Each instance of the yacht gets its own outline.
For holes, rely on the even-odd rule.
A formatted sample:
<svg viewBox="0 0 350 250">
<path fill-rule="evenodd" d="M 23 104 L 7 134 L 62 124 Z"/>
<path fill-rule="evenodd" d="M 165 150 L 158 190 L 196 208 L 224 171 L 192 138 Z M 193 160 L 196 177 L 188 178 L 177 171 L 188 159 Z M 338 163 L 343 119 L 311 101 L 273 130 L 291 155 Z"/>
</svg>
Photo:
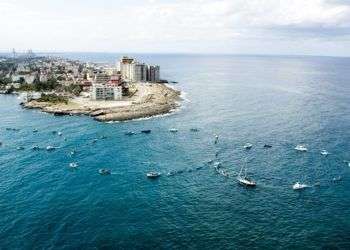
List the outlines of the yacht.
<svg viewBox="0 0 350 250">
<path fill-rule="evenodd" d="M 297 145 L 295 148 L 295 150 L 302 152 L 306 152 L 307 151 L 307 147 L 306 149 L 305 145 Z"/>
<path fill-rule="evenodd" d="M 244 186 L 249 187 L 255 187 L 257 185 L 256 182 L 248 177 L 247 176 L 247 172 L 245 167 L 244 176 L 242 176 L 243 168 L 244 167 L 242 167 L 239 174 L 237 178 L 238 183 Z"/>
<path fill-rule="evenodd" d="M 158 172 L 153 172 L 153 171 L 148 173 L 145 175 L 149 178 L 154 179 L 160 177 L 161 174 Z"/>
<path fill-rule="evenodd" d="M 248 150 L 252 148 L 253 145 L 250 143 L 246 143 L 244 146 L 244 148 Z"/>
<path fill-rule="evenodd" d="M 326 150 L 321 150 L 321 155 L 326 156 L 330 155 L 328 154 L 330 153 Z"/>
<path fill-rule="evenodd" d="M 102 175 L 110 175 L 111 174 L 111 170 L 107 169 L 99 169 L 99 174 Z"/>
<path fill-rule="evenodd" d="M 296 182 L 293 186 L 293 190 L 301 190 L 306 188 L 309 187 L 308 185 L 299 183 L 300 182 Z"/>
</svg>

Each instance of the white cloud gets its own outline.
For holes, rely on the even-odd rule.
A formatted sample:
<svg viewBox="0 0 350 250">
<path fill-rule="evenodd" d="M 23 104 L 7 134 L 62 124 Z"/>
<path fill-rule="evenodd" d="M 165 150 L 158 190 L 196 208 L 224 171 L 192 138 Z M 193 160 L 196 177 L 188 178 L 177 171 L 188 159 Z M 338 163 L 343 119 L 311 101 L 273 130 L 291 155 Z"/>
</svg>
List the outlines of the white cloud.
<svg viewBox="0 0 350 250">
<path fill-rule="evenodd" d="M 284 46 L 289 51 L 293 43 L 286 45 L 286 40 L 298 39 L 305 43 L 305 47 L 295 46 L 295 53 L 307 53 L 315 39 L 320 43 L 329 44 L 327 40 L 331 39 L 336 43 L 335 48 L 349 45 L 350 27 L 350 6 L 341 1 L 311 0 L 211 0 L 156 0 L 140 1 L 132 0 L 128 3 L 109 0 L 91 1 L 87 0 L 65 1 L 53 1 L 35 0 L 31 1 L 17 0 L 4 0 L 0 5 L 0 23 L 6 23 L 2 33 L 7 35 L 0 40 L 0 49 L 7 49 L 13 47 L 17 47 L 22 49 L 30 47 L 43 50 L 108 51 L 165 52 L 211 52 L 258 53 L 260 45 L 265 44 L 275 45 L 276 49 L 271 48 L 271 53 L 282 51 Z M 265 53 L 266 49 L 261 46 L 260 51 Z M 242 51 L 241 48 L 250 48 Z"/>
</svg>

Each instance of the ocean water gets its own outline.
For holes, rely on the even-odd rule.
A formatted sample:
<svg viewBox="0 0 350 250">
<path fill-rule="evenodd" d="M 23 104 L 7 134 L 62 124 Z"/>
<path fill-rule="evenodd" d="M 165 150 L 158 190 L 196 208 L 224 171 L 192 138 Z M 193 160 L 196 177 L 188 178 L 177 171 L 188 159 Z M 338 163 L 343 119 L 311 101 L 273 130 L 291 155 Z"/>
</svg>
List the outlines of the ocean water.
<svg viewBox="0 0 350 250">
<path fill-rule="evenodd" d="M 142 60 L 160 65 L 162 77 L 179 83 L 172 85 L 186 94 L 181 109 L 171 115 L 136 121 L 117 123 L 99 123 L 86 116 L 57 117 L 34 110 L 23 110 L 15 96 L 0 96 L 0 169 L 0 249 L 7 249 L 205 249 L 350 249 L 350 168 L 345 161 L 350 159 L 350 58 L 323 57 L 216 56 L 194 55 L 136 55 Z M 89 61 L 114 63 L 120 54 L 75 54 L 63 54 L 62 56 Z M 248 189 L 237 184 L 236 177 L 242 166 L 246 166 L 248 173 L 258 184 L 256 188 Z M 229 178 L 220 175 L 213 169 L 217 161 L 231 174 Z M 145 175 L 150 170 L 160 171 L 163 175 L 157 180 L 148 180 Z M 299 193 L 291 187 L 297 180 L 311 186 Z M 50 145 L 60 147 L 51 152 L 44 150 L 32 151 L 34 145 L 42 147 Z M 151 128 L 152 134 L 123 135 L 127 131 L 139 131 Z M 307 144 L 308 153 L 298 153 L 293 148 L 300 143 Z M 97 173 L 100 168 L 112 169 L 112 176 L 102 176 Z M 77 162 L 80 166 L 75 171 L 68 167 L 70 162 Z M 242 146 L 250 141 L 254 147 L 247 152 Z M 319 153 L 324 149 L 331 153 L 327 158 Z M 218 144 L 214 144 L 214 134 L 220 135 Z M 265 143 L 273 145 L 272 149 L 263 149 Z M 169 128 L 178 128 L 178 133 L 170 133 Z M 54 135 L 51 131 L 61 131 L 63 136 Z M 172 176 L 166 176 L 169 171 L 179 171 Z M 20 131 L 7 131 L 7 127 L 20 129 Z M 198 128 L 199 132 L 191 132 L 190 128 Z M 73 150 L 77 150 L 74 156 L 68 154 Z M 23 146 L 25 150 L 17 150 L 17 146 Z"/>
</svg>

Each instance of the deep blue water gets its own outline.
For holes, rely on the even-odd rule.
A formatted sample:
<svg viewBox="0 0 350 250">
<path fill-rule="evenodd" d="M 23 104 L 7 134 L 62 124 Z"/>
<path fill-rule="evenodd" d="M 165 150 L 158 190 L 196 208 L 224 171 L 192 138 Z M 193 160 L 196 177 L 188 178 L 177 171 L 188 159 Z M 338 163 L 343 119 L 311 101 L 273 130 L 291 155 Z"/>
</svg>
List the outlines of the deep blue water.
<svg viewBox="0 0 350 250">
<path fill-rule="evenodd" d="M 180 82 L 175 87 L 185 92 L 186 99 L 181 110 L 171 115 L 147 120 L 107 124 L 97 122 L 87 117 L 57 117 L 37 111 L 20 109 L 18 98 L 11 96 L 0 96 L 0 141 L 4 142 L 0 150 L 0 249 L 76 249 L 81 248 L 184 249 L 251 249 L 350 249 L 350 167 L 343 160 L 350 160 L 350 58 L 312 57 L 222 56 L 178 55 L 137 55 L 141 60 L 161 65 L 161 73 L 164 78 Z M 247 165 L 248 173 L 259 183 L 255 189 L 248 189 L 238 185 L 234 179 L 241 167 Z M 64 54 L 71 58 L 99 62 L 113 62 L 120 56 L 115 54 Z M 218 161 L 232 175 L 228 179 L 215 172 L 210 160 Z M 150 169 L 164 173 L 158 180 L 150 181 L 144 176 Z M 292 186 L 297 180 L 313 186 L 300 192 L 293 191 Z M 51 145 L 61 147 L 53 152 L 31 150 L 34 145 L 45 147 Z M 310 149 L 307 153 L 297 153 L 293 147 L 302 142 Z M 139 131 L 143 129 L 152 129 L 152 134 L 123 135 L 127 131 Z M 111 168 L 113 175 L 99 176 L 98 168 Z M 70 162 L 78 162 L 79 168 L 74 171 L 68 167 Z M 248 142 L 254 145 L 250 151 L 243 150 L 243 145 Z M 322 148 L 332 153 L 326 158 L 320 155 Z M 166 176 L 167 171 L 184 170 L 173 176 Z M 214 145 L 214 133 L 220 136 L 218 145 Z M 20 132 L 6 131 L 7 127 L 19 128 Z M 63 137 L 51 134 L 54 130 L 63 132 Z M 170 128 L 178 128 L 178 134 L 168 133 Z M 263 149 L 265 142 L 274 146 L 270 149 Z M 78 150 L 76 155 L 68 156 L 72 149 Z M 188 131 L 194 127 L 201 129 L 196 133 Z M 107 136 L 93 144 L 92 139 Z M 16 150 L 18 146 L 26 147 L 23 151 Z M 39 133 L 31 132 L 35 127 Z M 340 176 L 340 181 L 332 181 Z"/>
</svg>

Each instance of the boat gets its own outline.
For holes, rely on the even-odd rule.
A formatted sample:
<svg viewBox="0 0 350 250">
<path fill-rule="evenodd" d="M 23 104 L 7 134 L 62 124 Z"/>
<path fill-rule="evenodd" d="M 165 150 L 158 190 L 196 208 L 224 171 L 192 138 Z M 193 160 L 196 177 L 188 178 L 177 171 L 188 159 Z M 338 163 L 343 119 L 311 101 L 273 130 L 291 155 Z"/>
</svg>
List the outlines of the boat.
<svg viewBox="0 0 350 250">
<path fill-rule="evenodd" d="M 78 164 L 73 162 L 69 164 L 69 167 L 72 168 L 77 168 L 78 166 Z"/>
<path fill-rule="evenodd" d="M 96 143 L 98 140 L 99 139 L 93 139 L 92 143 Z"/>
<path fill-rule="evenodd" d="M 301 152 L 306 152 L 307 150 L 306 146 L 304 145 L 297 145 L 294 149 Z"/>
<path fill-rule="evenodd" d="M 33 133 L 37 133 L 39 131 L 37 129 L 33 129 Z"/>
<path fill-rule="evenodd" d="M 219 140 L 219 136 L 217 135 L 215 135 L 215 139 L 214 144 L 217 144 Z"/>
<path fill-rule="evenodd" d="M 321 150 L 321 155 L 326 156 L 330 155 L 328 154 L 330 153 L 326 150 Z"/>
<path fill-rule="evenodd" d="M 135 134 L 135 132 L 129 131 L 130 132 L 125 132 L 125 136 L 126 135 L 130 136 Z"/>
<path fill-rule="evenodd" d="M 171 171 L 167 173 L 167 176 L 172 176 L 176 174 L 176 171 Z"/>
<path fill-rule="evenodd" d="M 32 149 L 35 150 L 40 150 L 40 147 L 38 146 L 33 146 Z"/>
<path fill-rule="evenodd" d="M 200 130 L 197 128 L 191 128 L 190 131 L 193 132 L 198 132 Z"/>
<path fill-rule="evenodd" d="M 104 135 L 99 138 L 101 139 L 107 139 L 107 136 Z"/>
<path fill-rule="evenodd" d="M 147 134 L 151 133 L 151 130 L 142 130 L 141 133 Z"/>
<path fill-rule="evenodd" d="M 62 136 L 63 135 L 62 132 L 58 132 L 58 134 L 57 132 L 58 136 Z"/>
<path fill-rule="evenodd" d="M 52 151 L 56 149 L 56 147 L 51 146 L 47 146 L 46 149 L 48 151 Z"/>
<path fill-rule="evenodd" d="M 225 177 L 229 177 L 229 173 L 225 170 L 222 170 L 218 172 Z"/>
<path fill-rule="evenodd" d="M 264 148 L 272 148 L 272 145 L 268 144 L 266 144 L 265 143 Z"/>
<path fill-rule="evenodd" d="M 309 187 L 308 185 L 299 183 L 300 182 L 296 182 L 293 186 L 293 188 L 292 186 L 293 190 L 301 190 L 306 188 Z"/>
<path fill-rule="evenodd" d="M 333 182 L 340 181 L 342 180 L 342 177 L 340 176 L 336 177 L 334 177 L 333 180 Z"/>
<path fill-rule="evenodd" d="M 247 176 L 247 172 L 245 167 L 244 171 L 244 175 L 242 175 L 243 171 L 243 167 L 242 167 L 239 174 L 238 175 L 237 180 L 239 184 L 247 187 L 255 187 L 257 185 L 255 181 L 248 177 Z"/>
<path fill-rule="evenodd" d="M 76 154 L 76 150 L 72 150 L 70 153 L 70 156 L 72 156 Z"/>
<path fill-rule="evenodd" d="M 102 175 L 110 175 L 111 174 L 111 170 L 107 169 L 99 169 L 99 174 Z"/>
<path fill-rule="evenodd" d="M 19 146 L 18 145 L 17 150 L 24 150 L 24 147 L 23 146 Z"/>
<path fill-rule="evenodd" d="M 246 143 L 244 146 L 244 148 L 248 150 L 252 148 L 253 145 L 250 143 Z"/>
<path fill-rule="evenodd" d="M 168 130 L 173 133 L 179 132 L 178 131 L 178 130 L 174 128 Z"/>
<path fill-rule="evenodd" d="M 153 172 L 153 171 L 148 173 L 145 175 L 149 178 L 154 179 L 160 177 L 161 174 L 158 172 Z"/>
</svg>

